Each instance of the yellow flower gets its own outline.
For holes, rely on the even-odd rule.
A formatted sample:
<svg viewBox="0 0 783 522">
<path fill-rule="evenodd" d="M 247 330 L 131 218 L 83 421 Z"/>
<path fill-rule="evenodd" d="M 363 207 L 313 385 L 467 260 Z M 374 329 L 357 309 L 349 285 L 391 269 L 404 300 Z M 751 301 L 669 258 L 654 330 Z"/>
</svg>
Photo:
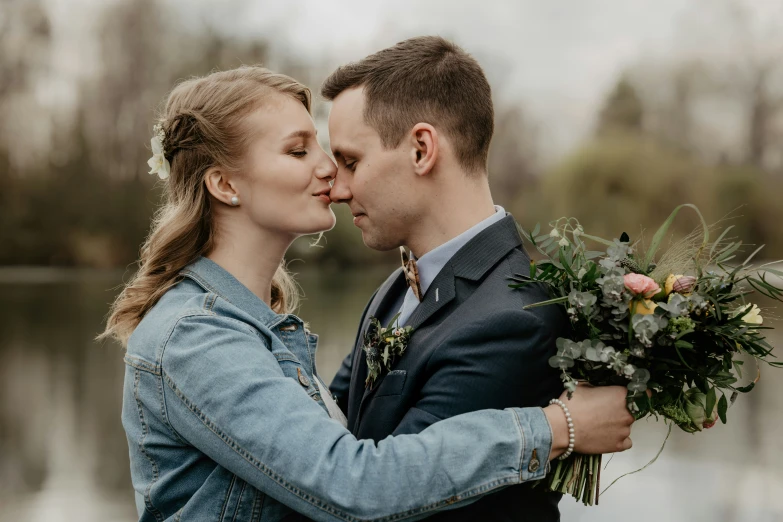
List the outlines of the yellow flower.
<svg viewBox="0 0 783 522">
<path fill-rule="evenodd" d="M 648 315 L 653 314 L 655 309 L 658 305 L 651 300 L 647 299 L 640 302 L 636 300 L 630 301 L 629 308 L 632 316 L 634 314 Z"/>
<path fill-rule="evenodd" d="M 672 293 L 674 284 L 680 278 L 684 276 L 682 274 L 676 275 L 671 274 L 666 278 L 665 285 L 665 293 L 667 296 Z"/>
<path fill-rule="evenodd" d="M 750 311 L 744 314 L 741 320 L 749 324 L 759 325 L 763 324 L 763 319 L 760 313 L 760 309 L 756 304 L 751 305 L 749 304 L 742 308 L 739 313 L 745 312 L 750 307 Z"/>
</svg>

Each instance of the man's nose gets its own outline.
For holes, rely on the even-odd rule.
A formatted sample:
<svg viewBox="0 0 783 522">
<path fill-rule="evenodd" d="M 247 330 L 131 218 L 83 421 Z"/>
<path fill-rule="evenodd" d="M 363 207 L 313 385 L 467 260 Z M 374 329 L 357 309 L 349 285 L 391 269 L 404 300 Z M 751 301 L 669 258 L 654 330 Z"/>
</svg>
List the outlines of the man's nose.
<svg viewBox="0 0 783 522">
<path fill-rule="evenodd" d="M 352 194 L 348 182 L 348 175 L 338 169 L 332 187 L 330 194 L 330 197 L 333 203 L 346 203 L 352 199 Z"/>
</svg>

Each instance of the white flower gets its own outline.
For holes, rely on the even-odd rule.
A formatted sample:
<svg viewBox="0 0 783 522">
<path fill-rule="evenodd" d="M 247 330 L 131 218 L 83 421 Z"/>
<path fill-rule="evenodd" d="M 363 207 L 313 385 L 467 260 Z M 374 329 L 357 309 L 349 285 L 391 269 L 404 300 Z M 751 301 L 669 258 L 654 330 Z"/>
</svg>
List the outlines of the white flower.
<svg viewBox="0 0 783 522">
<path fill-rule="evenodd" d="M 559 241 L 559 245 L 562 247 L 568 247 L 569 245 L 569 241 L 564 237 Z"/>
<path fill-rule="evenodd" d="M 164 180 L 168 178 L 170 174 L 170 164 L 164 155 L 164 151 L 161 139 L 157 135 L 151 139 L 151 145 L 153 156 L 148 160 L 148 164 L 151 169 L 149 174 L 157 174 L 159 178 Z"/>
<path fill-rule="evenodd" d="M 551 238 L 555 238 L 560 237 L 558 230 L 555 228 L 553 228 L 549 235 L 550 235 Z"/>
<path fill-rule="evenodd" d="M 738 311 L 737 315 L 739 315 L 749 309 L 751 310 L 744 314 L 742 318 L 742 321 L 749 324 L 754 324 L 759 325 L 763 324 L 763 319 L 760 313 L 760 309 L 757 305 L 753 304 L 753 305 L 748 304 L 742 308 Z"/>
</svg>

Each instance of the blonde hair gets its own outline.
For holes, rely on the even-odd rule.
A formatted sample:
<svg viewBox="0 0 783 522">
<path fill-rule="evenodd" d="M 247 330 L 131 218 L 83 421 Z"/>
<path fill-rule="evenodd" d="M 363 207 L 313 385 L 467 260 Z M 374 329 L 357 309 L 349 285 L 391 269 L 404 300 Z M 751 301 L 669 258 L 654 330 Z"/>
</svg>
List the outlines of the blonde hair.
<svg viewBox="0 0 783 522">
<path fill-rule="evenodd" d="M 171 165 L 170 177 L 166 181 L 163 205 L 154 216 L 149 234 L 142 246 L 138 270 L 113 303 L 105 330 L 98 339 L 113 337 L 125 346 L 134 329 L 165 292 L 181 280 L 180 270 L 212 250 L 216 231 L 209 194 L 203 178 L 208 169 L 217 166 L 234 171 L 240 169 L 246 148 L 247 133 L 243 128 L 244 117 L 261 105 L 265 97 L 274 92 L 288 95 L 301 102 L 309 112 L 311 108 L 311 94 L 308 88 L 289 77 L 258 66 L 244 66 L 233 70 L 215 72 L 203 77 L 186 80 L 175 87 L 168 97 L 160 122 L 165 132 L 165 154 Z M 282 263 L 277 270 L 272 281 L 271 308 L 277 313 L 289 313 L 298 306 L 298 287 Z"/>
</svg>

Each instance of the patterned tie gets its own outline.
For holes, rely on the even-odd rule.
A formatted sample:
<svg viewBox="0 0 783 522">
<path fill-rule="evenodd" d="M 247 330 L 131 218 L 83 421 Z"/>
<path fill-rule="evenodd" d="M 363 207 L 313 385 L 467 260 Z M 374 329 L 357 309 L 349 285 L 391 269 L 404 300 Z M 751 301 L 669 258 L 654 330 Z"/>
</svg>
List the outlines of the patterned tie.
<svg viewBox="0 0 783 522">
<path fill-rule="evenodd" d="M 406 280 L 414 295 L 419 302 L 421 301 L 421 289 L 418 271 L 415 259 L 405 251 L 405 248 L 401 246 L 400 248 L 403 270 L 405 274 Z"/>
</svg>

